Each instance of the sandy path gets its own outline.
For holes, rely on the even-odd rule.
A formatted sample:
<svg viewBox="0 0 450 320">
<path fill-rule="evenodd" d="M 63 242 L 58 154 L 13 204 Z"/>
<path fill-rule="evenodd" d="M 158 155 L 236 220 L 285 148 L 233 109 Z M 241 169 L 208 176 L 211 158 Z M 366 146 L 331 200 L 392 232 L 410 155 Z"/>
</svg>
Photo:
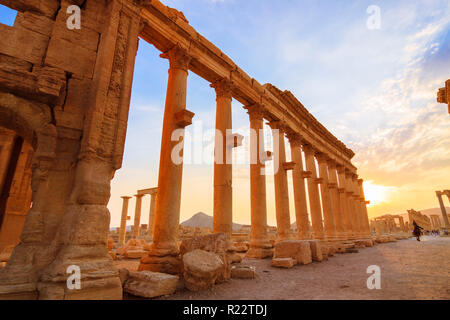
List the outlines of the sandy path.
<svg viewBox="0 0 450 320">
<path fill-rule="evenodd" d="M 380 244 L 371 248 L 360 249 L 359 253 L 345 254 L 337 254 L 328 260 L 321 263 L 316 262 L 303 266 L 297 266 L 291 269 L 278 269 L 270 266 L 270 259 L 262 260 L 244 259 L 243 264 L 248 264 L 256 267 L 258 278 L 254 280 L 244 280 L 232 279 L 227 283 L 216 286 L 210 290 L 195 293 L 185 290 L 180 291 L 173 295 L 162 299 L 223 299 L 227 300 L 240 299 L 450 299 L 450 238 L 435 238 L 430 236 L 423 238 L 423 242 L 418 242 L 414 239 L 404 240 L 391 243 Z M 367 279 L 370 275 L 366 272 L 368 265 L 378 265 L 381 269 L 381 289 L 368 290 L 366 283 Z M 138 261 L 117 261 L 118 267 L 126 267 L 132 270 L 137 269 Z"/>
</svg>

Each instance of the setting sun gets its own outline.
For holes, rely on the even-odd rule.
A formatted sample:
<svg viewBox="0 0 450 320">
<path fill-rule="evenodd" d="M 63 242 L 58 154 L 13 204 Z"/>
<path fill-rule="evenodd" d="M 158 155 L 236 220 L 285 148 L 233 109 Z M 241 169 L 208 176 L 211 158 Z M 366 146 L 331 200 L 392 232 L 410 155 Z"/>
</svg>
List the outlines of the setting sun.
<svg viewBox="0 0 450 320">
<path fill-rule="evenodd" d="M 391 196 L 393 192 L 395 192 L 397 188 L 395 187 L 389 186 L 385 186 L 373 184 L 373 181 L 364 181 L 363 184 L 364 189 L 365 197 L 371 203 L 367 206 L 372 206 L 377 205 L 384 202 L 387 202 Z"/>
</svg>

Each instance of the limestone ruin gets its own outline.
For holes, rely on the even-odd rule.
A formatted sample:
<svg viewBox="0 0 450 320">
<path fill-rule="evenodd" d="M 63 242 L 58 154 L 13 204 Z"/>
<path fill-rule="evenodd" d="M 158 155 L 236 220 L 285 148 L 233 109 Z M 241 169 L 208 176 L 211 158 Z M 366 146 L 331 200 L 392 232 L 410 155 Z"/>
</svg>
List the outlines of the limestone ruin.
<svg viewBox="0 0 450 320">
<path fill-rule="evenodd" d="M 154 45 L 170 63 L 162 137 L 158 187 L 137 191 L 133 229 L 127 242 L 128 196 L 124 196 L 121 224 L 117 237 L 118 246 L 127 248 L 121 252 L 128 257 L 141 257 L 139 270 L 146 273 L 132 273 L 125 289 L 149 297 L 174 292 L 179 275 L 189 278 L 188 286 L 196 290 L 231 278 L 231 262 L 239 260 L 235 255 L 237 249 L 253 259 L 271 257 L 275 249 L 274 265 L 285 267 L 319 261 L 347 248 L 373 246 L 362 180 L 351 160 L 355 154 L 317 121 L 291 92 L 281 90 L 270 84 L 262 85 L 192 27 L 181 12 L 165 6 L 158 0 L 117 0 L 105 1 L 85 0 L 0 0 L 0 4 L 19 11 L 13 27 L 0 24 L 0 153 L 0 256 L 9 262 L 0 271 L 0 299 L 122 299 L 124 282 L 113 262 L 113 245 L 108 241 L 110 214 L 106 206 L 109 200 L 111 179 L 122 164 L 135 59 L 140 40 Z M 231 103 L 233 97 L 247 109 L 251 128 L 257 131 L 257 142 L 264 138 L 259 133 L 265 119 L 273 130 L 277 151 L 259 150 L 259 144 L 251 144 L 258 161 L 250 166 L 251 204 L 251 223 L 248 243 L 235 241 L 239 236 L 232 232 L 232 164 L 224 160 L 214 163 L 214 237 L 222 236 L 220 248 L 185 242 L 181 249 L 189 247 L 188 253 L 180 252 L 180 205 L 183 165 L 171 162 L 171 153 L 178 141 L 171 141 L 171 133 L 191 125 L 194 114 L 186 109 L 186 82 L 190 71 L 211 83 L 217 97 L 216 128 L 224 135 L 220 144 L 224 149 L 238 147 L 243 137 L 233 134 L 231 145 L 225 133 L 231 128 Z M 260 173 L 271 156 L 281 164 L 275 175 L 276 231 L 267 227 L 266 188 L 265 176 Z M 69 30 L 66 26 L 67 6 L 82 5 L 83 29 Z M 147 241 L 141 241 L 141 201 L 148 193 L 151 197 Z M 72 265 L 80 266 L 83 284 L 80 290 L 69 290 L 66 285 L 67 268 Z M 292 169 L 297 232 L 291 233 L 287 173 Z M 212 260 L 215 265 L 199 270 L 195 264 L 195 255 Z M 292 152 L 292 162 L 286 162 L 285 135 L 289 141 Z M 234 272 L 237 277 L 253 277 L 252 268 Z M 154 290 L 152 283 L 163 283 L 160 291 Z"/>
</svg>

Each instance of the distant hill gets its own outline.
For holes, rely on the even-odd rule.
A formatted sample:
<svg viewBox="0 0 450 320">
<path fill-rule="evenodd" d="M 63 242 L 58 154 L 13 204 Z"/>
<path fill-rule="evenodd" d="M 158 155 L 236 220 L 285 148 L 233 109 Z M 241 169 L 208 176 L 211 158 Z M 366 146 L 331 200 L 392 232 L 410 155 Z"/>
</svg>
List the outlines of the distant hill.
<svg viewBox="0 0 450 320">
<path fill-rule="evenodd" d="M 181 223 L 182 226 L 189 227 L 194 227 L 192 228 L 198 227 L 202 228 L 203 227 L 208 227 L 212 229 L 213 225 L 213 217 L 206 214 L 202 212 L 197 212 L 199 213 L 194 214 L 191 218 Z M 233 223 L 233 229 L 234 231 L 238 231 L 242 226 L 241 224 Z"/>
</svg>

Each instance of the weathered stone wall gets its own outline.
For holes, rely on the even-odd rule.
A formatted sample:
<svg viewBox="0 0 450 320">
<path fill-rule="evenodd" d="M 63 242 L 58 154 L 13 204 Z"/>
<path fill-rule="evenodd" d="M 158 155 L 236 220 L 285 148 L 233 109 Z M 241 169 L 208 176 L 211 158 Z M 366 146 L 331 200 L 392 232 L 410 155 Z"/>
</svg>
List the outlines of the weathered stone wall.
<svg viewBox="0 0 450 320">
<path fill-rule="evenodd" d="M 139 33 L 139 11 L 132 1 L 111 0 L 62 1 L 52 0 L 0 0 L 0 3 L 18 11 L 14 26 L 0 25 L 0 125 L 13 130 L 30 141 L 34 149 L 32 164 L 32 207 L 28 213 L 19 244 L 14 250 L 6 267 L 0 271 L 0 297 L 54 299 L 92 298 L 119 299 L 123 296 L 118 274 L 108 254 L 107 243 L 110 216 L 106 207 L 110 194 L 110 183 L 116 169 L 121 166 L 127 121 L 132 78 Z M 66 285 L 67 269 L 69 265 L 78 265 L 81 270 L 83 287 L 79 290 L 69 290 Z M 81 7 L 81 29 L 68 30 L 66 23 L 68 18 L 67 7 L 73 3 Z"/>
</svg>

